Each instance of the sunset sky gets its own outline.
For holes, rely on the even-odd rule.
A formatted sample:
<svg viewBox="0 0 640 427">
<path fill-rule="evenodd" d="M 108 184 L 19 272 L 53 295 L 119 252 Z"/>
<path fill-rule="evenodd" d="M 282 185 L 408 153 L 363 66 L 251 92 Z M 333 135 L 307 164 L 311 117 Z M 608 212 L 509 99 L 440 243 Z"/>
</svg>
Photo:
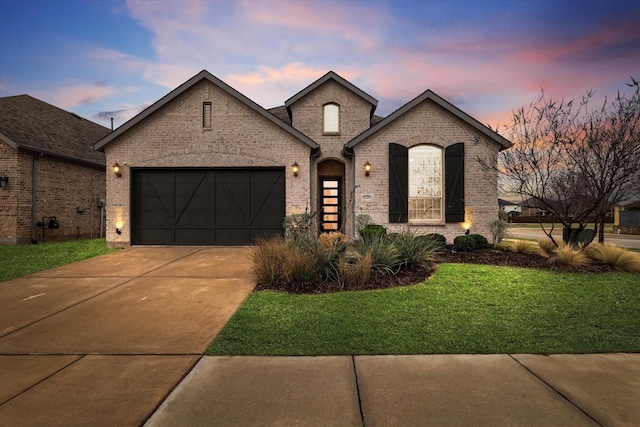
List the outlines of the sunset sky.
<svg viewBox="0 0 640 427">
<path fill-rule="evenodd" d="M 640 79 L 640 1 L 560 1 L 532 0 L 490 1 L 278 1 L 60 0 L 0 0 L 0 96 L 28 94 L 109 127 L 109 119 L 114 116 L 116 128 L 204 68 L 265 108 L 277 106 L 331 69 L 380 101 L 376 113 L 384 117 L 428 88 L 487 125 L 509 124 L 511 110 L 531 103 L 543 87 L 553 98 L 575 98 L 594 88 L 598 96 L 615 95 L 618 89 L 625 91 L 631 75 Z"/>
</svg>

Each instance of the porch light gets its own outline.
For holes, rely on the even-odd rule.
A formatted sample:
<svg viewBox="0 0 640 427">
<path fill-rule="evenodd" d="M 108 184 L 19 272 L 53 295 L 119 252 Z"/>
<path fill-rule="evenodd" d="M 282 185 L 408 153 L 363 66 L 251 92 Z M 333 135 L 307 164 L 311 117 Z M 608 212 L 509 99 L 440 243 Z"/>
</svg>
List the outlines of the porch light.
<svg viewBox="0 0 640 427">
<path fill-rule="evenodd" d="M 120 228 L 116 228 L 116 232 L 119 236 L 121 233 L 121 232 Z"/>
<path fill-rule="evenodd" d="M 294 177 L 298 177 L 299 169 L 299 164 L 298 166 L 297 162 L 293 162 L 295 163 L 292 166 L 292 170 Z"/>
<path fill-rule="evenodd" d="M 118 177 L 120 177 L 122 176 L 120 170 L 120 165 L 116 162 L 113 166 L 113 170 L 114 174 Z"/>
<path fill-rule="evenodd" d="M 372 167 L 368 160 L 364 165 L 365 175 L 365 176 L 369 177 L 371 170 Z"/>
<path fill-rule="evenodd" d="M 0 175 L 0 188 L 7 188 L 8 181 L 9 177 L 4 175 Z"/>
</svg>

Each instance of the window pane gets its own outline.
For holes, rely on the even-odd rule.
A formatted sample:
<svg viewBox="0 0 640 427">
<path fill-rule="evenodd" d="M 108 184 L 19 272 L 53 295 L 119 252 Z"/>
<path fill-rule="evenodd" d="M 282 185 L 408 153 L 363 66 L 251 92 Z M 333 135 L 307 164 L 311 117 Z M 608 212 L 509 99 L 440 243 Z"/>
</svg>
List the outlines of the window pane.
<svg viewBox="0 0 640 427">
<path fill-rule="evenodd" d="M 442 151 L 440 148 L 431 146 L 417 146 L 409 149 L 409 219 L 418 220 L 442 220 L 442 202 L 443 190 L 442 185 L 443 181 L 442 176 Z"/>
<path fill-rule="evenodd" d="M 334 104 L 328 104 L 324 106 L 324 132 L 339 132 L 339 106 Z"/>
</svg>

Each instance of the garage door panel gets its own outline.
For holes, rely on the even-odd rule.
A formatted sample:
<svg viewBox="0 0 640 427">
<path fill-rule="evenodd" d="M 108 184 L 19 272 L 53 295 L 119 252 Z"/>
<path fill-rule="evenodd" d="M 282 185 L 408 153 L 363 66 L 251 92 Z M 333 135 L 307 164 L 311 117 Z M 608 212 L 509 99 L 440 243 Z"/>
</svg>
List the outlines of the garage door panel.
<svg viewBox="0 0 640 427">
<path fill-rule="evenodd" d="M 282 234 L 282 221 L 285 214 L 285 192 L 284 169 L 247 168 L 243 169 L 134 169 L 132 199 L 132 244 L 156 244 L 205 245 L 209 244 L 232 245 L 241 245 L 250 243 L 260 236 Z"/>
</svg>

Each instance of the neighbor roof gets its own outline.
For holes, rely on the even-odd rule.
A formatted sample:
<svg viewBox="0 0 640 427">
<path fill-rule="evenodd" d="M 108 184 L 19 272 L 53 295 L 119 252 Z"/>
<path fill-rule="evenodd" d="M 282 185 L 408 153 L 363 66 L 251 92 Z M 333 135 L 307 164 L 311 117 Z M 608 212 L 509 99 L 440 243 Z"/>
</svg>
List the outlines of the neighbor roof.
<svg viewBox="0 0 640 427">
<path fill-rule="evenodd" d="M 430 100 L 470 125 L 491 139 L 500 144 L 502 150 L 511 147 L 512 143 L 503 137 L 442 98 L 430 90 L 428 90 L 401 107 L 379 122 L 353 139 L 345 145 L 345 148 L 350 149 L 373 134 L 391 123 L 395 120 L 403 115 L 413 108 L 426 100 Z"/>
<path fill-rule="evenodd" d="M 116 138 L 155 112 L 202 80 L 207 80 L 215 85 L 262 116 L 266 118 L 315 150 L 319 150 L 319 145 L 311 139 L 260 106 L 207 71 L 204 70 L 199 73 L 169 93 L 99 141 L 94 145 L 94 149 L 99 150 Z"/>
<path fill-rule="evenodd" d="M 0 139 L 12 147 L 42 153 L 92 164 L 104 166 L 105 162 L 104 154 L 93 150 L 91 145 L 109 133 L 109 129 L 79 116 L 24 94 L 0 98 Z"/>
<path fill-rule="evenodd" d="M 377 106 L 378 101 L 374 98 L 337 74 L 333 71 L 329 71 L 329 72 L 284 102 L 290 117 L 291 115 L 291 111 L 290 109 L 291 105 L 305 96 L 331 79 L 354 93 L 369 103 L 371 106 L 370 116 L 373 117 L 373 114 Z"/>
</svg>

